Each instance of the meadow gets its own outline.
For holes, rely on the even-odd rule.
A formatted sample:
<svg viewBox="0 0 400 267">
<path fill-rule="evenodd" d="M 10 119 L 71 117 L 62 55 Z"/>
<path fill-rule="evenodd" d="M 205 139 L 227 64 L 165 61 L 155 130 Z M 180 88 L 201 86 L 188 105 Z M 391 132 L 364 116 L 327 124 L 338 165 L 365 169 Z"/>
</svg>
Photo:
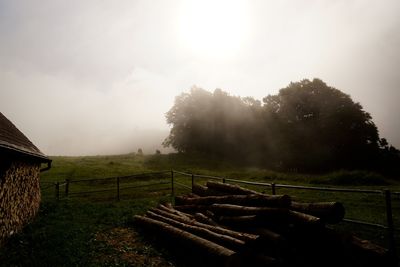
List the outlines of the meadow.
<svg viewBox="0 0 400 267">
<path fill-rule="evenodd" d="M 134 227 L 132 223 L 133 215 L 142 213 L 161 202 L 174 201 L 171 197 L 170 170 L 177 170 L 191 173 L 270 183 L 315 186 L 356 188 L 400 191 L 400 181 L 386 178 L 378 174 L 364 171 L 341 171 L 325 174 L 312 174 L 284 173 L 246 166 L 215 158 L 198 155 L 169 154 L 165 155 L 158 154 L 150 155 L 125 154 L 127 155 L 75 157 L 53 157 L 52 169 L 41 175 L 42 191 L 42 204 L 37 218 L 20 233 L 13 236 L 5 247 L 0 250 L 0 266 L 184 266 L 178 262 L 163 248 L 152 246 Z M 385 204 L 383 196 L 379 194 L 325 192 L 277 188 L 277 194 L 285 193 L 290 194 L 294 199 L 306 201 L 342 201 L 346 209 L 346 218 L 367 221 L 372 223 L 385 224 Z M 355 232 L 360 236 L 387 247 L 386 231 L 367 226 L 361 226 L 348 223 L 341 223 L 338 228 Z M 121 177 L 137 174 L 159 172 L 159 174 L 126 178 L 121 178 L 121 189 L 120 201 L 116 201 L 116 179 L 75 182 L 96 178 Z M 395 227 L 400 228 L 400 200 L 398 195 L 392 197 Z M 60 199 L 56 201 L 54 182 L 63 183 L 66 179 L 70 181 L 67 198 L 64 187 L 60 186 Z M 190 186 L 191 178 L 175 174 L 175 181 Z M 185 188 L 175 185 L 175 194 L 182 194 L 189 191 Z M 269 193 L 271 188 L 254 187 L 250 188 Z M 97 190 L 102 192 L 84 194 L 79 192 Z M 204 183 L 207 179 L 197 179 L 196 182 Z M 398 231 L 396 240 L 400 240 Z"/>
</svg>

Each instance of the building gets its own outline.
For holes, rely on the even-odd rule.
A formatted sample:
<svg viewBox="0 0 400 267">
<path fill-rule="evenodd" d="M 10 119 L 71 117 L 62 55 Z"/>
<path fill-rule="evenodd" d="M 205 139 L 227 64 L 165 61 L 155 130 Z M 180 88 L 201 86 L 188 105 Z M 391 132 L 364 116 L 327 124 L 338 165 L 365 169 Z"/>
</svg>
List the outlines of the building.
<svg viewBox="0 0 400 267">
<path fill-rule="evenodd" d="M 39 208 L 41 196 L 40 187 L 40 172 L 51 168 L 51 160 L 47 157 L 20 131 L 0 112 L 0 247 L 8 237 L 22 229 L 37 213 Z M 42 163 L 46 165 L 42 169 Z"/>
</svg>

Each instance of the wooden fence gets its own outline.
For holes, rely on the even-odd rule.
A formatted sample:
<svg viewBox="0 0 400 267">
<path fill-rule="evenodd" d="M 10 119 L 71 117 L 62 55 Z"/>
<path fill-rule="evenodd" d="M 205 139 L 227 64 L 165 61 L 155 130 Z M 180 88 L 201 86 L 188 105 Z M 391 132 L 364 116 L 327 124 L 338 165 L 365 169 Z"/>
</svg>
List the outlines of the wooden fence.
<svg viewBox="0 0 400 267">
<path fill-rule="evenodd" d="M 301 190 L 309 190 L 324 191 L 348 193 L 360 193 L 382 195 L 382 200 L 385 204 L 386 218 L 386 225 L 363 221 L 345 218 L 344 221 L 351 223 L 374 227 L 386 230 L 389 242 L 388 247 L 393 258 L 397 259 L 397 252 L 395 236 L 395 228 L 393 220 L 392 195 L 400 197 L 400 192 L 392 192 L 388 189 L 380 190 L 372 190 L 349 188 L 325 187 L 316 187 L 295 185 L 270 183 L 246 181 L 247 180 L 234 179 L 212 176 L 181 172 L 182 171 L 172 171 L 171 174 L 172 183 L 171 190 L 171 194 L 174 195 L 174 174 L 179 174 L 187 177 L 191 179 L 191 187 L 181 183 L 175 183 L 176 184 L 187 189 L 192 189 L 194 183 L 197 177 L 198 178 L 213 180 L 217 180 L 224 183 L 228 182 L 239 184 L 270 188 L 271 194 L 276 195 L 278 188 L 283 188 Z"/>
<path fill-rule="evenodd" d="M 168 185 L 168 191 L 169 189 L 171 171 L 165 171 L 163 172 L 153 172 L 137 174 L 125 176 L 101 178 L 83 179 L 78 180 L 66 179 L 64 181 L 51 183 L 54 188 L 54 194 L 56 199 L 59 200 L 60 198 L 84 196 L 99 193 L 110 193 L 111 196 L 115 192 L 114 196 L 117 201 L 121 201 L 121 192 L 130 189 L 136 189 L 148 187 L 149 188 L 160 185 Z M 156 179 L 159 181 L 147 183 L 136 183 L 139 181 L 147 180 L 145 179 L 152 180 Z M 48 183 L 44 183 L 41 189 L 48 189 L 49 187 Z M 71 190 L 71 187 L 76 185 L 80 185 L 77 190 Z M 89 189 L 98 187 L 102 189 Z M 85 185 L 82 191 L 82 185 Z"/>
<path fill-rule="evenodd" d="M 388 246 L 393 257 L 397 258 L 395 234 L 395 228 L 393 218 L 393 213 L 392 200 L 394 195 L 400 198 L 400 192 L 392 192 L 388 189 L 380 190 L 374 190 L 350 188 L 326 187 L 318 187 L 271 183 L 257 182 L 205 175 L 196 174 L 172 170 L 173 171 L 154 172 L 137 174 L 126 176 L 77 180 L 71 180 L 67 179 L 63 182 L 47 183 L 43 183 L 42 189 L 46 189 L 54 186 L 56 200 L 62 197 L 70 197 L 105 192 L 115 192 L 115 200 L 121 201 L 121 191 L 128 189 L 148 187 L 153 187 L 157 185 L 167 185 L 170 189 L 172 199 L 175 195 L 177 186 L 191 191 L 197 179 L 217 180 L 226 183 L 233 183 L 258 187 L 259 189 L 264 188 L 269 188 L 271 194 L 277 194 L 279 188 L 299 190 L 309 190 L 348 193 L 381 195 L 384 203 L 386 216 L 385 220 L 386 224 L 380 224 L 361 220 L 357 220 L 345 217 L 344 221 L 355 224 L 359 224 L 386 230 L 389 242 Z M 105 188 L 98 190 L 80 191 L 70 192 L 70 185 L 78 183 L 90 183 L 99 182 L 107 182 L 108 185 L 113 184 L 114 188 Z M 138 181 L 141 179 L 155 177 L 160 181 L 149 183 L 123 186 L 124 182 L 129 179 L 135 179 Z M 177 181 L 177 175 L 190 179 L 187 184 Z"/>
</svg>

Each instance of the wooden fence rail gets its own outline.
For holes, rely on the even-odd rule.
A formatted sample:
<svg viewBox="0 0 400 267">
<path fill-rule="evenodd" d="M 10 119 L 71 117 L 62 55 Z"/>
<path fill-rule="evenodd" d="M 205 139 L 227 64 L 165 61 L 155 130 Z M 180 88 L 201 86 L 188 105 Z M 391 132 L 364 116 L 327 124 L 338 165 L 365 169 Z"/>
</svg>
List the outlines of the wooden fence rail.
<svg viewBox="0 0 400 267">
<path fill-rule="evenodd" d="M 392 207 L 392 195 L 396 195 L 400 196 L 400 192 L 391 192 L 389 189 L 379 190 L 357 189 L 353 188 L 322 187 L 301 186 L 297 185 L 281 184 L 257 182 L 221 177 L 202 175 L 178 171 L 172 171 L 172 180 L 174 173 L 179 174 L 183 176 L 190 177 L 192 186 L 192 188 L 196 178 L 202 178 L 214 180 L 218 180 L 224 183 L 226 182 L 230 182 L 248 185 L 267 187 L 271 187 L 271 194 L 275 195 L 278 188 L 295 189 L 304 190 L 327 191 L 333 192 L 354 193 L 375 194 L 379 194 L 383 196 L 383 200 L 385 204 L 386 220 L 386 225 L 379 224 L 363 221 L 345 218 L 344 221 L 352 223 L 374 227 L 384 229 L 386 229 L 389 241 L 388 247 L 392 257 L 396 259 L 395 261 L 397 262 L 397 256 L 395 236 L 395 229 L 393 220 Z M 183 185 L 180 183 L 175 183 L 178 185 Z M 175 194 L 172 190 L 171 195 Z"/>
<path fill-rule="evenodd" d="M 343 220 L 350 223 L 360 224 L 383 229 L 386 229 L 389 241 L 389 249 L 393 257 L 397 259 L 395 235 L 395 228 L 393 218 L 392 197 L 396 196 L 400 197 L 400 192 L 392 192 L 388 189 L 380 190 L 374 190 L 350 188 L 326 187 L 318 187 L 283 184 L 257 182 L 213 176 L 197 174 L 173 170 L 168 171 L 145 173 L 116 177 L 99 178 L 76 180 L 71 180 L 67 179 L 62 182 L 56 182 L 53 184 L 55 188 L 55 198 L 60 200 L 60 187 L 64 187 L 64 196 L 66 197 L 90 194 L 95 193 L 112 191 L 116 190 L 116 198 L 118 202 L 121 199 L 120 192 L 125 189 L 148 187 L 152 187 L 158 185 L 170 185 L 171 195 L 172 199 L 175 195 L 176 190 L 175 186 L 179 186 L 188 190 L 192 189 L 196 179 L 202 179 L 217 180 L 224 183 L 228 182 L 261 187 L 270 187 L 271 194 L 275 195 L 278 189 L 282 188 L 300 190 L 308 190 L 334 192 L 351 193 L 358 193 L 382 195 L 385 207 L 386 217 L 386 225 L 346 218 Z M 109 189 L 94 190 L 88 191 L 70 192 L 70 185 L 74 183 L 89 183 L 96 181 L 114 181 L 113 183 L 116 187 Z M 148 178 L 154 176 L 162 176 L 158 178 L 166 180 L 160 182 L 145 184 L 131 186 L 121 187 L 121 183 L 124 179 L 135 178 Z M 190 186 L 177 181 L 177 175 L 179 175 L 190 178 Z"/>
</svg>

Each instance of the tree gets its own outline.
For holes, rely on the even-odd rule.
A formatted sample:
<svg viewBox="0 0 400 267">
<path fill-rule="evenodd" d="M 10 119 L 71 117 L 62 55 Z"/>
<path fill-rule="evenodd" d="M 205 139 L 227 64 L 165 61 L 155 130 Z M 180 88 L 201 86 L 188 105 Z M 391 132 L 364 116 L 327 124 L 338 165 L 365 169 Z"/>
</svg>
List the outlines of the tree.
<svg viewBox="0 0 400 267">
<path fill-rule="evenodd" d="M 172 128 L 168 137 L 164 140 L 163 145 L 166 146 L 171 146 L 180 152 L 191 152 L 197 150 L 197 147 L 203 142 L 197 138 L 205 125 L 204 124 L 204 114 L 209 112 L 208 111 L 211 101 L 212 94 L 206 91 L 196 87 L 193 87 L 190 91 L 190 93 L 183 93 L 175 98 L 175 105 L 166 113 L 167 123 L 172 125 Z"/>
<path fill-rule="evenodd" d="M 275 118 L 275 127 L 279 133 L 274 138 L 281 148 L 281 159 L 287 167 L 298 167 L 304 169 L 326 169 L 346 167 L 366 167 L 376 155 L 379 147 L 379 138 L 378 131 L 369 113 L 365 112 L 360 104 L 353 102 L 350 96 L 334 88 L 328 86 L 322 81 L 317 78 L 312 81 L 305 80 L 291 84 L 287 87 L 280 90 L 278 95 L 270 95 L 263 99 L 265 111 Z"/>
<path fill-rule="evenodd" d="M 193 86 L 189 93 L 184 93 L 176 97 L 174 106 L 166 113 L 167 122 L 173 126 L 172 127 L 170 134 L 164 141 L 164 146 L 171 146 L 180 152 L 187 152 L 191 153 L 195 152 L 208 153 L 227 156 L 237 154 L 241 150 L 244 140 L 249 137 L 242 128 L 250 123 L 253 118 L 249 107 L 258 103 L 257 101 L 251 101 L 250 98 L 245 101 L 238 97 L 231 96 L 218 88 L 212 93 Z"/>
<path fill-rule="evenodd" d="M 385 140 L 379 138 L 378 130 L 368 112 L 364 111 L 362 106 L 352 100 L 350 96 L 328 85 L 321 80 L 316 79 L 291 83 L 285 88 L 281 89 L 277 95 L 269 95 L 261 102 L 250 97 L 241 98 L 217 89 L 212 93 L 196 87 L 192 88 L 189 93 L 184 93 L 176 97 L 174 105 L 166 114 L 167 121 L 172 127 L 169 135 L 164 142 L 164 146 L 171 146 L 182 153 L 199 153 L 238 160 L 244 163 L 255 163 L 270 168 L 291 169 L 301 171 L 323 171 L 341 168 L 352 169 L 357 168 L 383 170 L 400 170 L 389 166 L 400 166 L 400 153 Z"/>
</svg>

